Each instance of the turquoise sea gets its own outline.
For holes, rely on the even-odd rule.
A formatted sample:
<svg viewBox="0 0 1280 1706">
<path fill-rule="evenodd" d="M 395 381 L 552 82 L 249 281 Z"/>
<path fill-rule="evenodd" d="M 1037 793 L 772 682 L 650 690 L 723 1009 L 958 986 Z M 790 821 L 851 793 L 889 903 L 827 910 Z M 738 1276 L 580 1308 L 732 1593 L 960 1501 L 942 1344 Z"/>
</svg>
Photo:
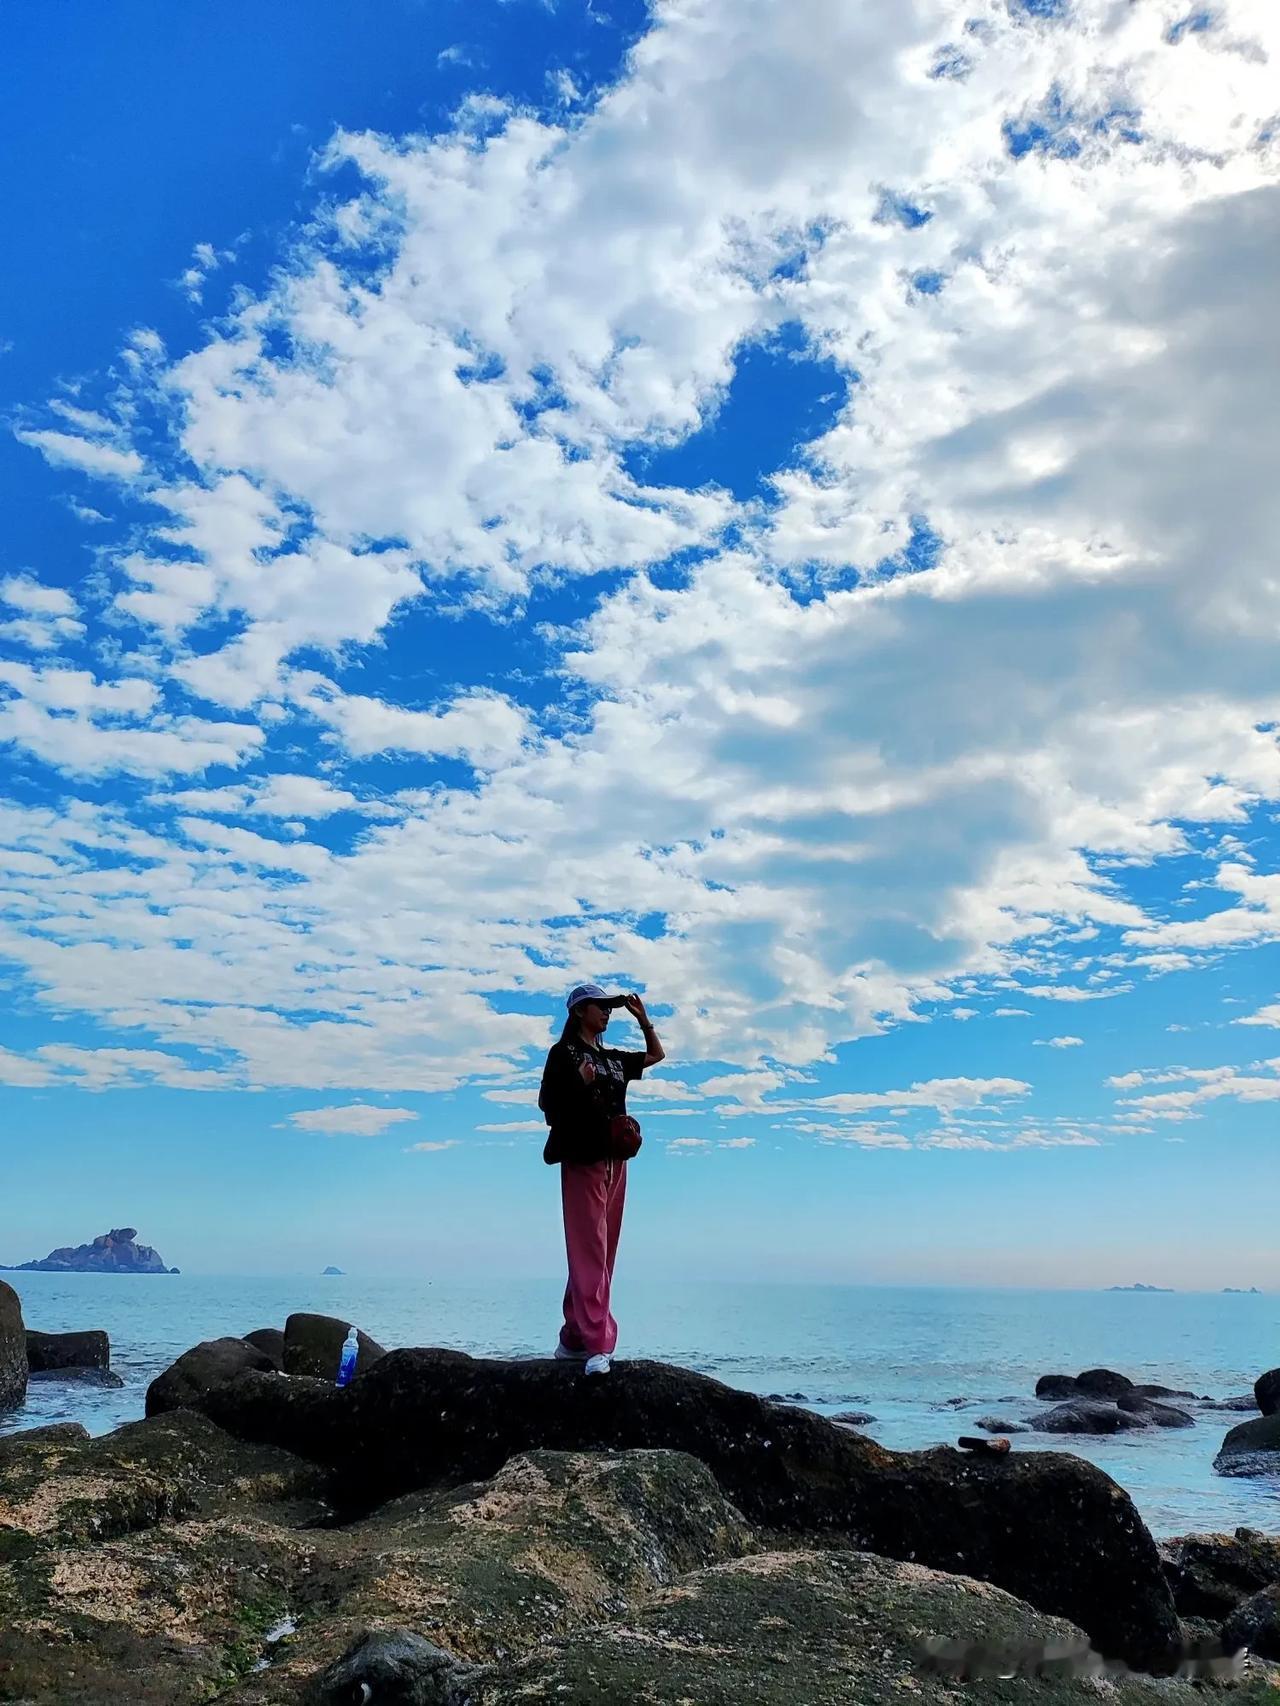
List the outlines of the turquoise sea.
<svg viewBox="0 0 1280 1706">
<path fill-rule="evenodd" d="M 1130 1376 L 1219 1398 L 1248 1392 L 1257 1374 L 1280 1363 L 1280 1296 L 1081 1292 L 708 1283 L 678 1284 L 620 1278 L 614 1302 L 622 1333 L 618 1356 L 662 1358 L 758 1393 L 792 1395 L 819 1413 L 858 1408 L 878 1418 L 863 1430 L 888 1448 L 905 1449 L 952 1442 L 990 1411 L 1014 1420 L 1035 1412 L 1034 1384 L 1040 1373 L 1106 1365 Z M 99 1433 L 141 1416 L 146 1386 L 176 1356 L 199 1340 L 280 1324 L 294 1310 L 316 1310 L 356 1322 L 386 1346 L 435 1345 L 496 1357 L 546 1356 L 554 1346 L 562 1281 L 513 1281 L 480 1285 L 408 1279 L 61 1276 L 12 1272 L 3 1277 L 20 1292 L 28 1326 L 48 1331 L 101 1328 L 108 1332 L 123 1390 L 105 1391 L 64 1384 L 33 1385 L 25 1409 L 0 1417 L 0 1432 L 70 1418 Z M 1197 1426 L 1101 1438 L 1016 1435 L 1015 1450 L 1069 1449 L 1097 1464 L 1128 1490 L 1156 1536 L 1248 1525 L 1280 1534 L 1280 1478 L 1241 1480 L 1215 1476 L 1211 1462 L 1236 1414 L 1195 1410 Z"/>
</svg>

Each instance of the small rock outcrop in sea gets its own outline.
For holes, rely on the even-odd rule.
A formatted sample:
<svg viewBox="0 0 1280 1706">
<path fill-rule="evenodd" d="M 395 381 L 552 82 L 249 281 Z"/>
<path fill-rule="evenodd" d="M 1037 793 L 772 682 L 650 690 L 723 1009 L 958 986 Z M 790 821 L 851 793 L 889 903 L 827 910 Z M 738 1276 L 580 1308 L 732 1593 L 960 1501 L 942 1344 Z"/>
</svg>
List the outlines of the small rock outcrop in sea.
<svg viewBox="0 0 1280 1706">
<path fill-rule="evenodd" d="M 29 1330 L 26 1334 L 26 1345 L 29 1368 L 34 1373 L 89 1369 L 106 1370 L 110 1368 L 110 1345 L 108 1335 L 99 1329 L 55 1334 Z"/>
<path fill-rule="evenodd" d="M 1254 1385 L 1254 1396 L 1258 1408 L 1265 1417 L 1280 1412 L 1280 1368 L 1274 1368 L 1259 1376 Z"/>
<path fill-rule="evenodd" d="M 117 1228 L 94 1239 L 91 1244 L 55 1249 L 46 1258 L 21 1264 L 7 1271 L 21 1271 L 132 1274 L 157 1274 L 178 1273 L 177 1269 L 168 1269 L 153 1247 L 136 1244 L 137 1232 L 132 1228 Z"/>
<path fill-rule="evenodd" d="M 1239 1424 L 1228 1431 L 1213 1463 L 1214 1470 L 1225 1476 L 1244 1477 L 1280 1475 L 1280 1413 L 1257 1417 Z"/>
<path fill-rule="evenodd" d="M 19 1296 L 7 1283 L 0 1281 L 0 1411 L 16 1408 L 23 1402 L 27 1388 L 28 1368 L 25 1328 Z"/>
<path fill-rule="evenodd" d="M 1135 1283 L 1127 1285 L 1112 1285 L 1106 1288 L 1110 1292 L 1151 1293 L 1172 1293 L 1175 1288 L 1143 1283 Z"/>
<path fill-rule="evenodd" d="M 333 1265 L 329 1265 L 324 1268 L 322 1272 L 322 1277 L 344 1277 L 344 1270 L 337 1266 Z"/>
</svg>

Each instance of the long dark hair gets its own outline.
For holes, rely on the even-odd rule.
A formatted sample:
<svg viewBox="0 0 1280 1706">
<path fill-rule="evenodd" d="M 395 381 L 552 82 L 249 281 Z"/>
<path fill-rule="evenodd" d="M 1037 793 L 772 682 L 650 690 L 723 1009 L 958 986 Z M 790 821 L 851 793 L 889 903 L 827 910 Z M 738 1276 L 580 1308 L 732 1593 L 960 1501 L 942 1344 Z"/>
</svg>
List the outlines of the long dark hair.
<svg viewBox="0 0 1280 1706">
<path fill-rule="evenodd" d="M 565 1043 L 581 1041 L 581 1025 L 579 1013 L 579 1008 L 587 1003 L 579 1003 L 569 1010 L 559 1041 Z"/>
</svg>

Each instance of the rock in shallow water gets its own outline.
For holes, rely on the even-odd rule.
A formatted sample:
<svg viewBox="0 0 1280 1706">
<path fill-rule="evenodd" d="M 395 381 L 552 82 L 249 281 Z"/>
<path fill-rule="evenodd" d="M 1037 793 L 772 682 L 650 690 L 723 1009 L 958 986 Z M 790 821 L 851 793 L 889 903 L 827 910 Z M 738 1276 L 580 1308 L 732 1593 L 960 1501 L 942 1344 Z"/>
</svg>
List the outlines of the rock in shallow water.
<svg viewBox="0 0 1280 1706">
<path fill-rule="evenodd" d="M 27 1330 L 26 1337 L 28 1364 L 32 1373 L 69 1369 L 93 1368 L 107 1370 L 110 1366 L 110 1348 L 108 1335 L 104 1331 L 92 1330 L 56 1334 Z"/>
<path fill-rule="evenodd" d="M 1147 1427 L 1150 1423 L 1144 1416 L 1120 1408 L 1114 1403 L 1096 1399 L 1076 1398 L 1067 1401 L 1033 1418 L 1031 1425 L 1036 1432 L 1082 1434 L 1108 1434 Z"/>
<path fill-rule="evenodd" d="M 0 1281 L 0 1411 L 15 1408 L 24 1401 L 28 1375 L 25 1328 L 19 1296 L 6 1282 Z"/>
<path fill-rule="evenodd" d="M 1264 1416 L 1280 1413 L 1280 1368 L 1275 1368 L 1259 1376 L 1255 1383 L 1254 1394 L 1258 1408 Z"/>
<path fill-rule="evenodd" d="M 1250 1477 L 1280 1474 L 1280 1414 L 1260 1416 L 1237 1425 L 1228 1432 L 1213 1463 L 1214 1471 L 1226 1476 Z"/>
</svg>

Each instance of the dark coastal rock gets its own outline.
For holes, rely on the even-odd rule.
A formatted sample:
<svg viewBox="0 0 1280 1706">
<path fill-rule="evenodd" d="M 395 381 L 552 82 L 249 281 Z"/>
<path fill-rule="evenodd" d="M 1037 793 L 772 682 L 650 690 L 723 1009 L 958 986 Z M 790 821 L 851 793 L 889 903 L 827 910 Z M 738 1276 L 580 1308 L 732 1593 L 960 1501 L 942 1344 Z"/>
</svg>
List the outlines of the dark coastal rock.
<svg viewBox="0 0 1280 1706">
<path fill-rule="evenodd" d="M 1237 1425 L 1228 1432 L 1213 1463 L 1214 1470 L 1223 1475 L 1245 1477 L 1280 1474 L 1280 1414 L 1260 1416 Z"/>
<path fill-rule="evenodd" d="M 1256 1397 L 1253 1393 L 1236 1395 L 1222 1400 L 1205 1399 L 1201 1401 L 1205 1409 L 1238 1412 L 1256 1412 L 1258 1408 Z"/>
<path fill-rule="evenodd" d="M 1086 1396 L 1113 1400 L 1133 1390 L 1133 1382 L 1125 1376 L 1114 1371 L 1103 1368 L 1084 1370 L 1076 1378 L 1078 1392 Z"/>
<path fill-rule="evenodd" d="M 0 1454 L 24 1450 L 29 1446 L 49 1443 L 88 1440 L 90 1435 L 82 1423 L 70 1421 L 42 1425 L 0 1436 Z"/>
<path fill-rule="evenodd" d="M 28 1374 L 25 1330 L 20 1299 L 11 1286 L 0 1280 L 0 1411 L 15 1408 L 24 1401 Z"/>
<path fill-rule="evenodd" d="M 1280 1585 L 1273 1585 L 1242 1601 L 1224 1621 L 1222 1629 L 1222 1642 L 1227 1651 L 1234 1652 L 1244 1648 L 1264 1659 L 1280 1662 Z"/>
<path fill-rule="evenodd" d="M 975 1419 L 974 1425 L 989 1433 L 1000 1434 L 1014 1434 L 1032 1431 L 1030 1423 L 1006 1420 L 1000 1417 L 989 1415 Z"/>
<path fill-rule="evenodd" d="M 1105 1696 L 1115 1706 L 1189 1706 L 1200 1697 L 1191 1684 L 1117 1674 L 1103 1683 L 1104 1665 L 1079 1628 L 1043 1615 L 988 1584 L 869 1554 L 838 1550 L 762 1554 L 693 1575 L 606 1626 L 579 1630 L 519 1663 L 494 1665 L 470 1677 L 465 1696 L 475 1706 L 586 1706 L 645 1702 L 647 1706 L 857 1706 L 911 1700 L 922 1706 L 959 1706 L 960 1702 L 1035 1701 L 1037 1706 L 1073 1706 Z"/>
<path fill-rule="evenodd" d="M 830 1415 L 827 1419 L 838 1426 L 854 1428 L 858 1428 L 874 1423 L 877 1418 L 868 1412 L 858 1411 L 842 1411 Z"/>
<path fill-rule="evenodd" d="M 109 1369 L 110 1365 L 110 1348 L 108 1336 L 105 1332 L 94 1330 L 56 1334 L 27 1330 L 26 1337 L 28 1364 L 32 1373 L 75 1368 Z"/>
<path fill-rule="evenodd" d="M 1035 1396 L 1040 1399 L 1053 1400 L 1067 1399 L 1076 1396 L 1078 1392 L 1077 1380 L 1074 1376 L 1063 1374 L 1050 1374 L 1042 1376 L 1036 1381 Z"/>
<path fill-rule="evenodd" d="M 1221 1621 L 1242 1601 L 1265 1588 L 1280 1585 L 1280 1539 L 1270 1538 L 1256 1530 L 1240 1527 L 1232 1534 L 1195 1534 L 1164 1541 L 1158 1549 L 1180 1616 Z"/>
<path fill-rule="evenodd" d="M 1280 1368 L 1275 1368 L 1264 1373 L 1255 1381 L 1254 1394 L 1258 1409 L 1265 1417 L 1280 1412 Z"/>
<path fill-rule="evenodd" d="M 332 1382 L 336 1379 L 343 1345 L 351 1324 L 340 1319 L 300 1311 L 289 1316 L 284 1329 L 283 1366 L 286 1374 L 307 1376 Z M 357 1372 L 362 1373 L 387 1354 L 384 1348 L 362 1331 L 358 1330 L 359 1355 L 357 1361 Z"/>
<path fill-rule="evenodd" d="M 1154 1544 L 1125 1493 L 1097 1468 L 1075 1457 L 1045 1453 L 975 1459 L 950 1449 L 896 1454 L 804 1410 L 781 1407 L 687 1371 L 645 1361 L 619 1364 L 608 1381 L 586 1382 L 568 1365 L 547 1361 L 493 1362 L 447 1351 L 409 1350 L 391 1352 L 344 1389 L 250 1372 L 198 1399 L 202 1412 L 240 1437 L 285 1448 L 330 1468 L 344 1498 L 372 1505 L 414 1488 L 491 1476 L 509 1458 L 537 1446 L 562 1452 L 675 1448 L 702 1461 L 743 1516 L 776 1532 L 829 1537 L 869 1551 L 981 1577 L 1087 1630 L 1099 1650 L 1143 1668 L 1167 1672 L 1177 1660 L 1177 1620 Z"/>
<path fill-rule="evenodd" d="M 1181 1389 L 1174 1389 L 1155 1383 L 1144 1383 L 1133 1386 L 1132 1391 L 1134 1395 L 1157 1399 L 1180 1398 L 1186 1400 L 1195 1400 L 1198 1396 L 1189 1390 Z"/>
<path fill-rule="evenodd" d="M 276 1369 L 283 1373 L 285 1336 L 283 1330 L 278 1328 L 260 1328 L 243 1335 L 245 1342 L 267 1355 Z"/>
<path fill-rule="evenodd" d="M 68 1367 L 32 1372 L 29 1377 L 30 1383 L 67 1383 L 106 1389 L 121 1389 L 125 1384 L 122 1378 L 111 1370 L 97 1367 Z"/>
<path fill-rule="evenodd" d="M 349 1706 L 352 1701 L 371 1700 L 391 1706 L 465 1706 L 468 1684 L 475 1674 L 475 1666 L 466 1665 L 409 1629 L 393 1628 L 368 1632 L 357 1639 L 338 1662 L 325 1671 L 307 1696 L 308 1706 Z"/>
<path fill-rule="evenodd" d="M 1150 1426 L 1150 1418 L 1102 1400 L 1079 1397 L 1058 1405 L 1052 1409 L 1031 1419 L 1031 1426 L 1036 1432 L 1082 1434 L 1109 1434 Z"/>
<path fill-rule="evenodd" d="M 201 1343 L 185 1353 L 150 1384 L 146 1395 L 145 1414 L 150 1417 L 191 1406 L 204 1393 L 243 1372 L 251 1370 L 276 1373 L 275 1365 L 269 1355 L 241 1339 L 230 1337 Z"/>
<path fill-rule="evenodd" d="M 177 1271 L 168 1269 L 153 1247 L 136 1244 L 136 1228 L 116 1228 L 86 1244 L 76 1247 L 59 1247 L 45 1258 L 21 1264 L 12 1271 L 69 1272 L 130 1274 L 164 1274 Z"/>
<path fill-rule="evenodd" d="M 1186 1411 L 1135 1391 L 1120 1394 L 1116 1400 L 1117 1407 L 1121 1410 L 1143 1418 L 1153 1426 L 1168 1428 L 1183 1428 L 1195 1425 L 1195 1418 Z"/>
</svg>

